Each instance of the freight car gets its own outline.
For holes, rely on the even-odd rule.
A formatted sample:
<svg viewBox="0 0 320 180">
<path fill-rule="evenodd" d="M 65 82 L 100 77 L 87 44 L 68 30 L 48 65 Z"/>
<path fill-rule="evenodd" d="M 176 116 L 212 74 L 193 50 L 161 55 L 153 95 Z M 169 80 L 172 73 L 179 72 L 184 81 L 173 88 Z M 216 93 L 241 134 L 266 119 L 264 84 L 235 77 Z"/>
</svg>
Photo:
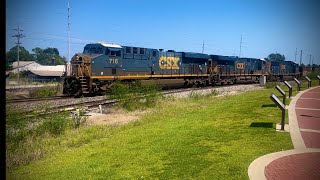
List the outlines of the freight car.
<svg viewBox="0 0 320 180">
<path fill-rule="evenodd" d="M 69 66 L 71 66 L 64 79 L 63 94 L 77 96 L 90 93 L 100 92 L 110 88 L 115 80 L 133 82 L 137 80 L 152 80 L 175 79 L 179 79 L 183 80 L 186 86 L 191 85 L 204 86 L 214 84 L 235 83 L 240 80 L 249 80 L 258 82 L 260 76 L 264 75 L 269 77 L 269 79 L 281 78 L 285 75 L 297 76 L 296 67 L 288 62 L 282 63 L 252 58 L 240 58 L 233 56 L 210 55 L 201 53 L 185 52 L 177 52 L 173 50 L 164 51 L 163 49 L 159 49 L 125 46 L 103 43 L 94 43 L 85 45 L 83 53 L 78 53 L 73 56 Z"/>
</svg>

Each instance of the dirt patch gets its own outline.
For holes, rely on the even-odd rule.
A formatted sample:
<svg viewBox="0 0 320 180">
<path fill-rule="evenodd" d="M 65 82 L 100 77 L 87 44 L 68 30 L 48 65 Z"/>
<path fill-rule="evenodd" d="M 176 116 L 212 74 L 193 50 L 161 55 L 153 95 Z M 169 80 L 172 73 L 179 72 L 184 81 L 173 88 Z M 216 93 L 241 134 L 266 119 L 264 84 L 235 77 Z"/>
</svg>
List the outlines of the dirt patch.
<svg viewBox="0 0 320 180">
<path fill-rule="evenodd" d="M 146 111 L 145 111 L 125 112 L 125 111 L 118 109 L 111 109 L 113 110 L 109 110 L 109 112 L 99 113 L 88 113 L 89 117 L 86 120 L 85 124 L 88 125 L 122 125 L 139 120 L 142 115 L 146 113 Z"/>
</svg>

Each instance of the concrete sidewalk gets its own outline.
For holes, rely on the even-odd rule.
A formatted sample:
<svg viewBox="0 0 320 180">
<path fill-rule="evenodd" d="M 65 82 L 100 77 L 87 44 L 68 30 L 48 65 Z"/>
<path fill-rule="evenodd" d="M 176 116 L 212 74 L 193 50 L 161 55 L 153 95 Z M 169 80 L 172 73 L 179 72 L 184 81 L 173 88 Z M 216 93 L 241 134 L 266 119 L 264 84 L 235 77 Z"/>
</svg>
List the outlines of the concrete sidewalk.
<svg viewBox="0 0 320 180">
<path fill-rule="evenodd" d="M 320 87 L 316 87 L 301 92 L 294 97 L 290 103 L 289 108 L 289 123 L 290 135 L 294 146 L 293 150 L 278 152 L 263 156 L 253 161 L 248 168 L 248 172 L 249 178 L 253 180 L 259 179 L 315 179 L 320 180 Z"/>
</svg>

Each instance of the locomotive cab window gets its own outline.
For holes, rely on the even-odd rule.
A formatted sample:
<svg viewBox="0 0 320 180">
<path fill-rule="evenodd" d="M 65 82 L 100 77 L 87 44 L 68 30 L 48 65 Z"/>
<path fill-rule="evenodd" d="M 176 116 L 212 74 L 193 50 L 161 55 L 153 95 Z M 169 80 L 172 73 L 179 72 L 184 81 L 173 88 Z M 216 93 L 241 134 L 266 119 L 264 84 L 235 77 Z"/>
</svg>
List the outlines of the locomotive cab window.
<svg viewBox="0 0 320 180">
<path fill-rule="evenodd" d="M 134 47 L 133 50 L 133 54 L 138 54 L 138 48 Z"/>
<path fill-rule="evenodd" d="M 121 56 L 121 50 L 113 50 L 107 49 L 106 54 L 110 56 Z"/>
<path fill-rule="evenodd" d="M 145 49 L 144 48 L 140 48 L 140 54 L 145 54 Z"/>
<path fill-rule="evenodd" d="M 125 49 L 127 54 L 131 53 L 131 47 L 126 47 Z"/>
</svg>

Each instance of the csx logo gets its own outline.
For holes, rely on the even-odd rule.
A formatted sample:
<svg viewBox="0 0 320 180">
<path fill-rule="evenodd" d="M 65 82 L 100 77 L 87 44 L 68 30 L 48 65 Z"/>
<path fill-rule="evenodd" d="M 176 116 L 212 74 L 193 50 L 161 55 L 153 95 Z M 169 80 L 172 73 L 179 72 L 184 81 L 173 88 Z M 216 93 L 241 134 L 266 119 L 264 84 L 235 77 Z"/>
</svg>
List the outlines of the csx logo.
<svg viewBox="0 0 320 180">
<path fill-rule="evenodd" d="M 237 63 L 236 65 L 237 69 L 244 69 L 245 64 L 243 63 Z"/>
<path fill-rule="evenodd" d="M 169 57 L 161 56 L 159 60 L 159 65 L 161 69 L 178 69 L 180 68 L 178 64 L 178 63 L 180 59 L 179 57 Z"/>
</svg>

